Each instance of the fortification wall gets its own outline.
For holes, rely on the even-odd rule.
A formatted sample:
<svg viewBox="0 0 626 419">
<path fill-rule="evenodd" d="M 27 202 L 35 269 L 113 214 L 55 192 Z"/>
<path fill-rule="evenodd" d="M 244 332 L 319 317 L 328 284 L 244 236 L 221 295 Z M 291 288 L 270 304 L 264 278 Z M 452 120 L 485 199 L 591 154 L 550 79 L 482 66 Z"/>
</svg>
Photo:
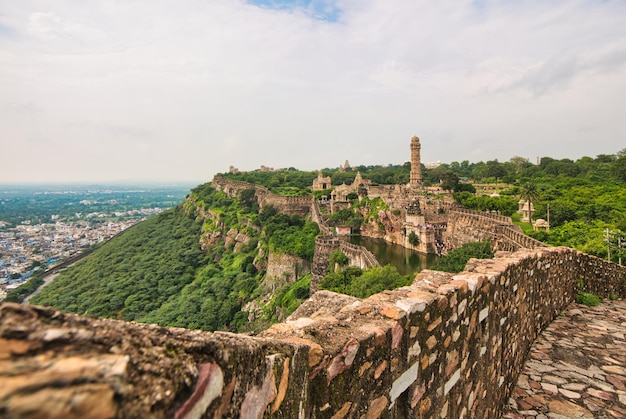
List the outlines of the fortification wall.
<svg viewBox="0 0 626 419">
<path fill-rule="evenodd" d="M 225 193 L 232 198 L 238 198 L 240 192 L 244 190 L 249 190 L 254 189 L 258 200 L 265 196 L 270 194 L 269 190 L 263 186 L 241 181 L 234 180 L 217 175 L 215 175 L 211 183 L 214 188 Z"/>
<path fill-rule="evenodd" d="M 310 214 L 314 199 L 314 196 L 284 196 L 273 194 L 266 194 L 259 202 L 261 208 L 270 205 L 275 207 L 277 211 L 290 215 L 296 214 L 305 217 Z"/>
<path fill-rule="evenodd" d="M 217 175 L 215 175 L 212 182 L 212 186 L 216 189 L 225 193 L 232 198 L 238 198 L 241 191 L 254 189 L 256 194 L 256 198 L 260 208 L 270 205 L 274 206 L 277 211 L 290 215 L 296 214 L 305 217 L 310 214 L 314 199 L 313 196 L 284 196 L 271 193 L 266 187 L 246 182 L 234 180 Z"/>
<path fill-rule="evenodd" d="M 352 266 L 357 266 L 362 269 L 370 269 L 376 267 L 380 267 L 381 265 L 373 254 L 363 246 L 356 245 L 342 240 L 340 243 L 340 248 L 343 253 L 347 256 Z"/>
<path fill-rule="evenodd" d="M 282 285 L 289 283 L 295 282 L 303 276 L 311 272 L 311 263 L 303 258 L 294 255 L 270 252 L 268 258 L 266 276 L 275 280 L 280 280 L 278 283 Z M 270 281 L 273 283 L 277 283 L 277 281 Z"/>
<path fill-rule="evenodd" d="M 323 277 L 329 273 L 329 259 L 331 254 L 336 250 L 340 250 L 347 256 L 349 265 L 358 267 L 362 269 L 368 269 L 381 266 L 375 256 L 363 246 L 356 245 L 332 236 L 318 236 L 316 240 L 313 262 L 311 271 L 312 275 L 310 284 L 311 294 L 319 290 L 319 283 Z"/>
<path fill-rule="evenodd" d="M 218 332 L 209 333 L 66 315 L 50 309 L 5 303 L 0 306 L 0 411 L 8 417 L 55 413 L 60 417 L 242 417 L 246 418 L 267 417 L 337 418 L 366 416 L 371 418 L 438 417 L 497 418 L 510 393 L 532 343 L 539 333 L 574 297 L 578 281 L 587 290 L 605 297 L 612 295 L 626 298 L 626 268 L 565 248 L 545 248 L 502 254 L 491 260 L 471 260 L 464 272 L 454 275 L 429 271 L 422 272 L 411 286 L 378 294 L 363 300 L 320 290 L 283 323 L 274 325 L 257 337 Z"/>
<path fill-rule="evenodd" d="M 459 247 L 463 244 L 472 242 L 483 241 L 488 239 L 492 241 L 492 245 L 496 250 L 513 251 L 524 248 L 532 249 L 545 246 L 543 243 L 525 235 L 519 228 L 513 224 L 511 218 L 486 212 L 484 213 L 457 207 L 451 207 L 447 210 L 448 216 L 447 229 L 443 236 L 448 248 L 449 249 Z"/>
</svg>

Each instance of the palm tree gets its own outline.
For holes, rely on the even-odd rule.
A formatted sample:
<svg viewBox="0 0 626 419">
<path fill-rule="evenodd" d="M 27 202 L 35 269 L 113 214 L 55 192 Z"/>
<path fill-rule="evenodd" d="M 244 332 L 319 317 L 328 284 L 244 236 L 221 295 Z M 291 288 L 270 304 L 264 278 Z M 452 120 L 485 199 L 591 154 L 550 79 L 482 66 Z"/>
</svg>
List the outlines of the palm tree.
<svg viewBox="0 0 626 419">
<path fill-rule="evenodd" d="M 528 206 L 528 215 L 530 224 L 532 225 L 532 213 L 531 215 L 532 202 L 537 201 L 539 197 L 539 190 L 536 184 L 532 181 L 529 181 L 521 186 L 520 194 L 520 198 L 526 201 Z"/>
</svg>

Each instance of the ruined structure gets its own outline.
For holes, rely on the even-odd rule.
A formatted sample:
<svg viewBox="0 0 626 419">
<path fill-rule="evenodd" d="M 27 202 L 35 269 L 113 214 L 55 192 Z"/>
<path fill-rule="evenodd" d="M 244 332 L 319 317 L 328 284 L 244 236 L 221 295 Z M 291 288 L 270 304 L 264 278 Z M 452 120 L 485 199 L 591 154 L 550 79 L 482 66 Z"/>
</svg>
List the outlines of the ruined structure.
<svg viewBox="0 0 626 419">
<path fill-rule="evenodd" d="M 220 332 L 211 333 L 68 315 L 51 309 L 5 303 L 0 306 L 0 411 L 3 417 L 123 418 L 136 417 L 346 418 L 351 417 L 386 418 L 449 417 L 499 418 L 532 343 L 544 327 L 573 299 L 578 288 L 605 297 L 626 297 L 626 268 L 567 248 L 544 248 L 499 254 L 495 259 L 470 261 L 464 272 L 456 275 L 427 271 L 421 272 L 412 285 L 360 299 L 324 291 L 316 293 L 283 323 L 274 325 L 256 337 Z"/>
<path fill-rule="evenodd" d="M 283 212 L 289 215 L 297 214 L 301 216 L 308 216 L 314 199 L 313 196 L 284 196 L 271 193 L 266 187 L 245 182 L 233 180 L 219 175 L 215 175 L 212 182 L 212 186 L 217 190 L 224 192 L 231 198 L 238 198 L 241 192 L 245 190 L 255 190 L 255 198 L 261 209 L 269 205 L 274 206 L 278 211 Z"/>
<path fill-rule="evenodd" d="M 331 177 L 329 176 L 324 177 L 321 171 L 320 171 L 317 178 L 313 180 L 312 190 L 317 191 L 326 190 L 331 188 Z"/>
<path fill-rule="evenodd" d="M 329 264 L 329 257 L 334 251 L 339 250 L 348 258 L 349 265 L 358 267 L 362 269 L 369 269 L 381 266 L 375 256 L 368 250 L 364 247 L 353 244 L 330 235 L 316 237 L 315 249 L 313 263 L 311 271 L 312 275 L 311 280 L 310 290 L 312 294 L 319 290 L 319 283 L 323 277 L 330 273 Z"/>
</svg>

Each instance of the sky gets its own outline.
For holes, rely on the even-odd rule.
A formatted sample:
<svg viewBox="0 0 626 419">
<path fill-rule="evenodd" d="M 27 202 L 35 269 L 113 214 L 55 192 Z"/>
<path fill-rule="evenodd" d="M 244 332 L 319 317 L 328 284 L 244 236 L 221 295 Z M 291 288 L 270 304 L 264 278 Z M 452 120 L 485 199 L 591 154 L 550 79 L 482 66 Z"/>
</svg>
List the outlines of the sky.
<svg viewBox="0 0 626 419">
<path fill-rule="evenodd" d="M 410 137 L 420 136 L 422 162 L 505 161 L 518 155 L 534 162 L 539 155 L 559 159 L 614 154 L 626 147 L 626 0 L 472 0 L 275 0 L 54 0 L 0 0 L 0 183 L 45 182 L 164 181 L 206 182 L 232 165 L 244 171 L 264 166 L 308 170 L 336 167 L 348 160 L 352 165 L 400 164 L 410 160 Z"/>
</svg>

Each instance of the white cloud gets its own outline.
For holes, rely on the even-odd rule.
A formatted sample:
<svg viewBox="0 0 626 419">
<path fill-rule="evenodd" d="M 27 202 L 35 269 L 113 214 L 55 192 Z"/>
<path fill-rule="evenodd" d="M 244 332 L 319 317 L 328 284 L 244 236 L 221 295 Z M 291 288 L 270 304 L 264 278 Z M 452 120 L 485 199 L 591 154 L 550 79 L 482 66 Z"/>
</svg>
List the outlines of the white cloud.
<svg viewBox="0 0 626 419">
<path fill-rule="evenodd" d="M 41 180 L 100 180 L 138 178 L 205 181 L 231 164 L 245 170 L 263 165 L 309 169 L 338 165 L 347 159 L 354 165 L 398 163 L 408 160 L 410 136 L 420 135 L 424 160 L 506 160 L 514 155 L 575 158 L 622 150 L 626 124 L 620 110 L 626 91 L 626 3 L 619 1 L 496 1 L 328 0 L 303 3 L 303 9 L 259 7 L 241 0 L 185 1 L 84 2 L 23 0 L 2 4 L 0 20 L 0 110 L 3 156 L 12 156 L 0 166 L 0 181 Z M 56 162 L 53 174 L 47 169 L 50 161 Z"/>
</svg>

